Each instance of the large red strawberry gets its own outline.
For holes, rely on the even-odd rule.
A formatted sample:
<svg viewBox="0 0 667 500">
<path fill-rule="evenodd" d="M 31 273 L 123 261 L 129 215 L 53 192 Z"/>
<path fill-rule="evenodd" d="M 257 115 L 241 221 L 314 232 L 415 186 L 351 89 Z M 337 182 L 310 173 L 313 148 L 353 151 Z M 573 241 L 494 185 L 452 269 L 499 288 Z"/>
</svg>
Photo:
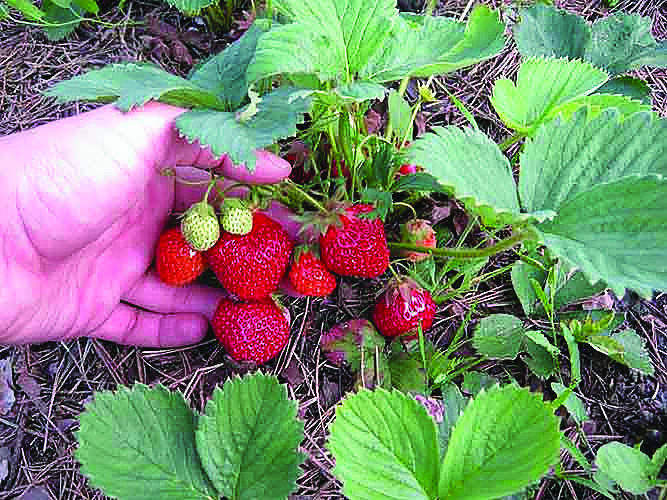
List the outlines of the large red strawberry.
<svg viewBox="0 0 667 500">
<path fill-rule="evenodd" d="M 262 364 L 273 358 L 284 348 L 288 341 L 290 331 L 289 324 L 283 313 L 271 299 L 248 303 L 240 302 L 236 303 L 223 298 L 218 305 L 212 321 L 214 333 L 231 357 L 238 361 L 253 361 L 258 364 Z"/>
<path fill-rule="evenodd" d="M 392 280 L 389 285 L 376 304 L 372 314 L 372 318 L 380 333 L 388 337 L 403 335 L 410 337 L 417 334 L 420 322 L 424 333 L 432 324 L 436 307 L 429 292 L 421 288 L 412 280 L 408 278 L 402 278 L 398 280 Z"/>
<path fill-rule="evenodd" d="M 371 278 L 378 276 L 385 272 L 389 264 L 389 252 L 382 220 L 378 218 L 361 218 L 359 214 L 371 212 L 374 206 L 364 204 L 357 204 L 342 210 L 338 214 L 336 223 L 329 225 L 326 231 L 320 238 L 320 245 L 322 261 L 329 270 L 340 275 Z"/>
<path fill-rule="evenodd" d="M 188 284 L 192 282 L 203 273 L 206 267 L 204 256 L 201 252 L 193 249 L 187 242 L 183 236 L 180 227 L 173 227 L 163 232 L 158 240 L 155 254 L 157 274 L 161 281 L 169 285 L 180 286 Z"/>
<path fill-rule="evenodd" d="M 289 272 L 289 278 L 292 285 L 296 291 L 304 295 L 311 296 L 326 296 L 332 293 L 336 287 L 336 280 L 333 274 L 327 269 L 319 258 L 309 249 L 302 247 L 296 249 L 292 265 Z"/>
<path fill-rule="evenodd" d="M 206 252 L 208 262 L 218 279 L 225 288 L 245 300 L 257 300 L 265 298 L 275 291 L 287 267 L 293 246 L 286 231 L 277 223 L 261 212 L 254 212 L 253 217 L 253 226 L 251 231 L 244 235 L 236 235 L 223 231 L 216 245 Z"/>
</svg>

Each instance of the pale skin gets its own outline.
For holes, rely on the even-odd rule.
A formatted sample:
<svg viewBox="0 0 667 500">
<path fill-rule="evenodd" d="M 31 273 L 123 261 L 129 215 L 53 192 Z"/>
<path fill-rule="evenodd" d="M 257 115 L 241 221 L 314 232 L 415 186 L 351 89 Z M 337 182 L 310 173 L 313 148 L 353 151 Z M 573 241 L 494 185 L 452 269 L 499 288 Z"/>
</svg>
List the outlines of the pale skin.
<svg viewBox="0 0 667 500">
<path fill-rule="evenodd" d="M 151 104 L 124 114 L 111 105 L 9 136 L 0 138 L 0 165 L 3 171 L 0 195 L 0 344 L 23 344 L 88 336 L 125 344 L 158 347 L 185 345 L 202 340 L 208 329 L 208 323 L 224 291 L 197 284 L 176 288 L 161 283 L 151 268 L 156 242 L 173 211 L 183 211 L 189 204 L 202 198 L 206 186 L 187 186 L 161 173 L 166 167 L 187 166 L 175 169 L 179 178 L 206 180 L 209 173 L 202 169 L 215 168 L 227 177 L 250 183 L 274 183 L 290 175 L 290 164 L 265 151 L 256 152 L 258 160 L 254 175 L 214 156 L 207 150 L 178 137 L 173 120 L 185 110 L 158 103 Z M 290 227 L 285 208 L 274 204 L 271 215 Z"/>
</svg>

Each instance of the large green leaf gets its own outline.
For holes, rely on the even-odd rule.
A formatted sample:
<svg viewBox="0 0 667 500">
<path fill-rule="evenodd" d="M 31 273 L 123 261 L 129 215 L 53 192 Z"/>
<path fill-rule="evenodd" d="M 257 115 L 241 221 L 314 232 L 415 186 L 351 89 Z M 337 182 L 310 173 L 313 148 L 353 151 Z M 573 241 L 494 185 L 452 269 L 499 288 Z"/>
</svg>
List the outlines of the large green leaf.
<svg viewBox="0 0 667 500">
<path fill-rule="evenodd" d="M 36 21 L 40 19 L 45 16 L 45 12 L 41 10 L 30 0 L 5 0 L 8 5 L 21 12 L 25 18 L 31 21 Z"/>
<path fill-rule="evenodd" d="M 448 188 L 454 196 L 464 202 L 468 209 L 481 215 L 492 222 L 498 216 L 511 218 L 519 215 L 519 206 L 515 184 L 509 162 L 495 143 L 480 131 L 469 128 L 465 129 L 450 126 L 445 128 L 435 126 L 432 132 L 415 141 L 408 151 L 408 162 L 422 166 L 438 179 L 442 185 Z"/>
<path fill-rule="evenodd" d="M 243 164 L 250 171 L 254 171 L 256 161 L 255 150 L 264 148 L 283 138 L 295 135 L 297 131 L 296 125 L 303 122 L 305 113 L 309 112 L 311 101 L 310 97 L 291 87 L 281 87 L 261 97 L 256 112 L 252 112 L 250 104 L 237 113 L 208 110 L 195 110 L 184 113 L 176 119 L 176 126 L 189 140 L 197 140 L 203 145 L 210 146 L 214 155 L 228 154 L 235 164 Z M 250 116 L 245 115 L 246 110 Z"/>
<path fill-rule="evenodd" d="M 237 109 L 247 97 L 248 85 L 246 78 L 246 71 L 254 55 L 257 43 L 260 37 L 265 32 L 266 24 L 259 19 L 236 41 L 194 71 L 190 77 L 190 81 L 213 93 L 224 101 L 228 102 L 232 110 Z"/>
<path fill-rule="evenodd" d="M 248 70 L 248 81 L 253 82 L 263 78 L 279 74 L 302 73 L 317 74 L 322 81 L 332 79 L 350 82 L 391 33 L 393 24 L 397 19 L 394 1 L 388 0 L 277 0 L 272 3 L 278 10 L 292 20 L 291 24 L 274 27 L 260 39 L 255 56 Z"/>
<path fill-rule="evenodd" d="M 515 359 L 522 350 L 523 339 L 525 330 L 521 320 L 513 315 L 505 314 L 494 314 L 481 319 L 475 329 L 472 341 L 474 347 L 480 354 L 493 359 Z"/>
<path fill-rule="evenodd" d="M 591 282 L 604 281 L 621 297 L 625 288 L 633 289 L 644 296 L 650 296 L 652 291 L 667 289 L 667 181 L 660 176 L 634 176 L 599 184 L 571 197 L 558 207 L 558 215 L 552 220 L 537 224 L 539 239 L 570 265 L 580 268 Z"/>
<path fill-rule="evenodd" d="M 51 26 L 45 26 L 44 31 L 48 39 L 54 41 L 58 41 L 63 39 L 73 32 L 78 26 L 80 22 L 78 21 L 83 13 L 80 9 L 73 5 L 64 7 L 50 0 L 43 0 L 41 6 L 45 14 L 44 21 L 54 24 Z"/>
<path fill-rule="evenodd" d="M 200 107 L 225 110 L 225 103 L 212 93 L 187 80 L 169 73 L 150 63 L 126 63 L 109 65 L 101 69 L 91 71 L 66 81 L 60 82 L 44 93 L 49 96 L 56 97 L 60 103 L 78 100 L 109 102 L 115 101 L 117 107 L 123 111 L 128 111 L 137 106 L 141 106 L 153 99 L 175 105 L 187 107 Z"/>
<path fill-rule="evenodd" d="M 654 373 L 654 368 L 649 354 L 646 349 L 644 340 L 632 329 L 628 329 L 608 335 L 594 335 L 587 338 L 586 342 L 599 351 L 607 355 L 612 359 L 629 367 L 638 370 L 647 375 L 652 376 Z"/>
<path fill-rule="evenodd" d="M 451 500 L 488 500 L 519 492 L 523 488 L 541 477 L 559 458 L 560 439 L 558 419 L 543 402 L 541 397 L 524 389 L 511 386 L 495 387 L 480 393 L 466 408 L 462 416 L 458 420 L 450 438 L 448 450 L 441 468 L 439 491 L 440 498 Z"/>
<path fill-rule="evenodd" d="M 445 74 L 495 56 L 503 50 L 505 44 L 503 24 L 500 20 L 499 13 L 490 9 L 486 6 L 480 5 L 474 8 L 466 25 L 449 18 L 426 16 L 411 16 L 409 20 L 403 17 L 398 20 L 395 31 L 381 49 L 377 51 L 368 64 L 362 71 L 362 76 L 378 82 L 386 82 L 398 80 L 408 77 L 426 77 L 437 74 Z"/>
<path fill-rule="evenodd" d="M 652 92 L 647 83 L 643 80 L 629 76 L 620 76 L 611 79 L 596 91 L 596 93 L 619 95 L 623 95 L 631 99 L 639 101 L 648 106 L 652 106 Z"/>
<path fill-rule="evenodd" d="M 518 72 L 516 84 L 508 79 L 500 79 L 495 82 L 491 101 L 495 110 L 506 125 L 522 134 L 531 135 L 541 124 L 555 113 L 558 107 L 583 97 L 593 92 L 608 80 L 608 75 L 603 71 L 587 63 L 577 60 L 546 58 L 530 58 L 522 62 Z"/>
<path fill-rule="evenodd" d="M 439 457 L 436 427 L 432 418 L 423 406 L 410 397 L 397 391 L 387 392 L 381 388 L 374 391 L 363 390 L 347 399 L 337 407 L 335 420 L 330 429 L 329 448 L 335 457 L 336 465 L 333 472 L 343 483 L 343 493 L 352 500 L 365 499 L 427 500 L 435 497 L 437 488 Z"/>
<path fill-rule="evenodd" d="M 540 129 L 534 140 L 528 141 L 521 157 L 521 173 L 519 183 L 520 198 L 523 208 L 530 212 L 549 210 L 557 211 L 564 201 L 601 183 L 612 181 L 628 175 L 654 173 L 667 175 L 667 156 L 664 148 L 667 143 L 667 119 L 657 120 L 647 113 L 638 113 L 621 121 L 617 111 L 609 110 L 590 120 L 588 109 L 578 111 L 568 123 L 556 120 L 547 124 Z"/>
<path fill-rule="evenodd" d="M 166 0 L 167 4 L 178 9 L 181 12 L 189 16 L 194 16 L 198 14 L 203 9 L 207 7 L 215 2 L 215 0 Z"/>
<path fill-rule="evenodd" d="M 604 445 L 598 450 L 595 461 L 599 471 L 610 478 L 625 490 L 631 493 L 639 495 L 643 494 L 650 490 L 654 485 L 650 477 L 652 468 L 650 458 L 639 450 L 628 446 L 619 442 L 611 442 Z"/>
<path fill-rule="evenodd" d="M 152 389 L 138 383 L 133 388 L 119 387 L 116 393 L 106 392 L 97 393 L 94 400 L 79 417 L 80 427 L 77 436 L 79 444 L 76 457 L 82 465 L 82 472 L 94 486 L 101 488 L 105 494 L 121 500 L 153 500 L 158 498 L 165 500 L 214 500 L 218 495 L 204 472 L 195 447 L 195 426 L 197 418 L 180 393 L 170 391 L 161 385 Z"/>
<path fill-rule="evenodd" d="M 258 373 L 242 378 L 229 379 L 221 389 L 216 387 L 212 399 L 207 403 L 205 413 L 200 419 L 196 435 L 197 448 L 204 468 L 220 494 L 235 500 L 272 500 L 284 499 L 295 489 L 301 463 L 305 457 L 297 449 L 303 438 L 303 423 L 297 419 L 297 403 L 288 399 L 286 388 L 274 377 Z"/>
<path fill-rule="evenodd" d="M 620 74 L 649 62 L 653 65 L 661 65 L 659 60 L 654 57 L 656 52 L 657 44 L 651 33 L 651 18 L 618 12 L 610 16 L 599 19 L 593 24 L 591 41 L 586 51 L 585 58 L 597 66 L 606 70 L 613 75 Z"/>
<path fill-rule="evenodd" d="M 611 108 L 615 108 L 619 113 L 623 117 L 639 112 L 651 112 L 651 106 L 642 102 L 623 95 L 603 94 L 599 89 L 594 94 L 582 97 L 565 103 L 552 109 L 546 116 L 546 120 L 551 119 L 560 114 L 566 119 L 570 118 L 583 106 L 587 106 L 591 118 L 597 116 L 607 109 Z"/>
<path fill-rule="evenodd" d="M 513 28 L 514 39 L 520 52 L 523 57 L 551 56 L 572 59 L 582 59 L 591 37 L 591 29 L 583 17 L 541 3 L 520 10 L 520 20 Z"/>
</svg>

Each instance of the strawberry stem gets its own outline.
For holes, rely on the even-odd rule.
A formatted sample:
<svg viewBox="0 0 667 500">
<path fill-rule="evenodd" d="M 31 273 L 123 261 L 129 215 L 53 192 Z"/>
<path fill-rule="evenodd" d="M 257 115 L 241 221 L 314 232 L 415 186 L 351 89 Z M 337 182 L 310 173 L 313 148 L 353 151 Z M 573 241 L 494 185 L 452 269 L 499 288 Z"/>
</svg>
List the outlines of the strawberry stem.
<svg viewBox="0 0 667 500">
<path fill-rule="evenodd" d="M 535 239 L 535 235 L 533 231 L 525 230 L 516 233 L 509 238 L 500 241 L 492 246 L 480 249 L 452 248 L 433 248 L 407 243 L 396 243 L 392 242 L 388 243 L 389 248 L 394 249 L 404 249 L 423 253 L 427 253 L 435 256 L 466 259 L 474 259 L 488 257 L 498 254 L 515 246 L 524 240 Z"/>
<path fill-rule="evenodd" d="M 328 213 L 327 212 L 326 208 L 318 201 L 301 188 L 295 183 L 288 180 L 284 182 L 288 187 L 288 188 L 298 192 L 301 197 L 315 207 L 320 211 L 324 213 Z"/>
<path fill-rule="evenodd" d="M 418 216 L 416 211 L 413 206 L 407 203 L 403 202 L 393 202 L 393 205 L 396 206 L 403 206 L 409 208 L 412 212 L 415 220 L 418 219 Z"/>
</svg>

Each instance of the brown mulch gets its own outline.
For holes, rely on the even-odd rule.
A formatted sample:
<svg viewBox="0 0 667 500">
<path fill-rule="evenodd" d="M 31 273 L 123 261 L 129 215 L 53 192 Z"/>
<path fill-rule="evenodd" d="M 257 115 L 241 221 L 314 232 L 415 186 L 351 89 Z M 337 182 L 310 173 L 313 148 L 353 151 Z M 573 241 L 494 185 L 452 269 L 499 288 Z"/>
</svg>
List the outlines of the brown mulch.
<svg viewBox="0 0 667 500">
<path fill-rule="evenodd" d="M 201 410 L 215 387 L 235 371 L 214 339 L 186 348 L 156 350 L 121 346 L 97 340 L 79 339 L 70 342 L 16 347 L 0 345 L 0 359 L 8 359 L 13 367 L 16 402 L 9 415 L 0 415 L 0 468 L 5 459 L 10 472 L 5 482 L 0 481 L 0 500 L 14 498 L 88 499 L 105 497 L 88 487 L 73 457 L 77 416 L 96 391 L 115 388 L 119 384 L 160 383 L 183 392 L 194 408 Z M 0 21 L 0 136 L 23 130 L 95 107 L 89 104 L 58 104 L 40 93 L 55 83 L 109 63 L 131 60 L 151 60 L 176 73 L 186 74 L 188 66 L 172 54 L 157 50 L 145 27 L 131 24 L 152 12 L 181 31 L 201 29 L 199 25 L 158 4 L 127 2 L 125 14 L 115 10 L 102 17 L 114 27 L 85 24 L 65 41 L 49 42 L 38 29 Z M 363 307 L 371 302 L 379 283 L 372 282 L 361 288 L 344 279 L 335 296 L 327 300 L 291 299 L 289 305 L 292 315 L 292 340 L 281 356 L 266 369 L 288 383 L 290 396 L 298 401 L 300 414 L 305 421 L 306 438 L 302 446 L 307 457 L 296 498 L 342 498 L 338 481 L 331 475 L 332 457 L 325 448 L 326 430 L 333 419 L 334 408 L 352 382 L 348 372 L 333 367 L 322 358 L 317 344 L 321 333 L 334 323 L 366 312 Z M 656 378 L 635 377 L 626 369 L 587 349 L 582 350 L 584 379 L 579 390 L 592 417 L 585 436 L 593 448 L 614 439 L 633 444 L 643 439 L 645 446 L 656 446 L 667 440 L 667 295 L 660 294 L 651 303 L 627 297 L 616 305 L 647 342 L 656 368 Z M 510 45 L 499 58 L 433 81 L 438 101 L 425 107 L 424 123 L 465 125 L 465 119 L 447 97 L 444 86 L 465 103 L 494 140 L 509 135 L 492 111 L 488 98 L 494 79 L 513 76 L 519 64 L 516 50 Z M 454 331 L 473 302 L 483 314 L 517 309 L 517 301 L 506 276 L 491 281 L 475 292 L 441 307 L 432 331 L 433 339 L 444 339 Z M 667 2 L 621 0 L 617 9 L 651 16 L 657 39 L 667 39 Z M 643 69 L 635 73 L 651 85 L 656 112 L 667 117 L 667 71 Z M 597 498 L 596 494 L 567 483 L 544 481 L 538 498 Z M 560 6 L 594 19 L 609 12 L 600 0 L 555 2 Z M 195 62 L 205 56 L 207 47 L 222 47 L 226 39 L 202 34 L 201 41 L 188 47 Z M 468 0 L 444 0 L 436 12 L 457 17 L 467 8 Z M 522 366 L 510 367 L 515 377 L 532 382 Z M 489 373 L 502 373 L 498 366 L 487 365 Z M 501 0 L 484 2 L 499 8 Z"/>
</svg>

